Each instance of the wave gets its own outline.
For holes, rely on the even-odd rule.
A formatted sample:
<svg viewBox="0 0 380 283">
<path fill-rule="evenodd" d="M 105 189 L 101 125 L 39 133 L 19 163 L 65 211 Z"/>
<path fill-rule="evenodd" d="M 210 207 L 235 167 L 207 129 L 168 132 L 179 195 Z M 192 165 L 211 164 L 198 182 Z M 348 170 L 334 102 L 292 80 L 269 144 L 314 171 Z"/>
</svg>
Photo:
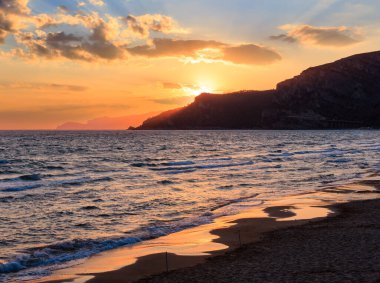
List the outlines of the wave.
<svg viewBox="0 0 380 283">
<path fill-rule="evenodd" d="M 163 163 L 160 165 L 169 166 L 180 166 L 191 165 L 195 164 L 194 162 L 190 161 L 181 161 L 177 162 L 173 162 Z"/>
<path fill-rule="evenodd" d="M 6 263 L 0 264 L 0 274 L 16 272 L 27 268 L 40 267 L 50 265 L 54 265 L 88 257 L 97 253 L 123 246 L 136 243 L 140 241 L 140 239 L 132 237 L 128 237 L 124 238 L 90 240 L 76 240 L 64 242 L 40 248 L 37 248 L 26 250 L 24 254 L 20 254 L 12 261 Z"/>
<path fill-rule="evenodd" d="M 57 186 L 61 185 L 62 186 L 80 186 L 84 184 L 90 183 L 103 182 L 111 181 L 114 180 L 110 177 L 108 176 L 104 176 L 106 177 L 94 178 L 86 177 L 73 179 L 65 180 L 54 181 L 49 185 Z"/>
<path fill-rule="evenodd" d="M 45 167 L 46 169 L 51 170 L 64 170 L 65 168 L 61 166 L 57 166 L 49 165 Z"/>
<path fill-rule="evenodd" d="M 194 168 L 185 168 L 183 169 L 173 170 L 165 172 L 163 173 L 166 174 L 174 175 L 178 174 L 189 173 L 195 172 L 197 170 Z"/>
<path fill-rule="evenodd" d="M 38 267 L 40 273 L 45 274 L 44 267 L 48 269 L 52 267 L 56 268 L 78 260 L 83 259 L 101 252 L 125 246 L 160 237 L 186 229 L 204 224 L 209 223 L 215 218 L 228 214 L 221 211 L 215 214 L 215 211 L 233 204 L 245 201 L 249 199 L 257 197 L 258 193 L 233 200 L 229 200 L 221 204 L 210 209 L 210 211 L 197 216 L 182 219 L 175 221 L 164 222 L 160 224 L 159 222 L 154 225 L 128 232 L 126 237 L 103 238 L 95 239 L 77 239 L 41 247 L 24 250 L 22 254 L 17 255 L 14 259 L 8 262 L 0 264 L 0 274 L 7 274 Z M 87 210 L 98 208 L 94 206 L 82 207 Z M 91 225 L 90 223 L 80 224 L 81 225 Z"/>
<path fill-rule="evenodd" d="M 34 189 L 38 188 L 42 186 L 41 184 L 35 184 L 33 185 L 17 186 L 12 187 L 8 187 L 1 189 L 0 190 L 2 192 L 16 192 L 28 190 Z"/>
<path fill-rule="evenodd" d="M 29 190 L 38 188 L 42 187 L 73 186 L 80 186 L 85 184 L 101 182 L 106 182 L 114 180 L 108 176 L 96 178 L 85 177 L 81 178 L 69 179 L 50 181 L 44 181 L 40 175 L 25 175 L 23 180 L 19 177 L 11 179 L 6 179 L 0 180 L 0 182 L 20 181 L 29 182 L 33 183 L 25 184 L 15 183 L 0 189 L 0 192 L 15 192 Z"/>
<path fill-rule="evenodd" d="M 196 164 L 194 162 L 190 161 L 178 161 L 176 162 L 168 162 L 158 163 L 144 162 L 132 163 L 131 166 L 136 167 L 151 167 L 168 166 L 183 166 Z"/>
<path fill-rule="evenodd" d="M 194 165 L 197 163 L 195 162 L 202 163 L 218 162 L 229 161 L 233 159 L 229 157 L 228 158 L 224 158 L 208 159 L 197 160 L 196 162 L 192 161 L 182 161 L 162 162 L 157 163 L 147 162 L 143 162 L 131 163 L 130 165 L 133 167 L 164 167 L 181 166 L 185 166 Z M 148 159 L 148 161 L 153 161 L 153 159 Z"/>
<path fill-rule="evenodd" d="M 170 180 L 162 180 L 157 182 L 160 184 L 163 185 L 169 185 L 174 184 L 174 182 Z"/>
<path fill-rule="evenodd" d="M 23 175 L 17 178 L 21 179 L 19 180 L 28 181 L 38 181 L 42 179 L 42 177 L 38 174 L 32 174 L 28 175 Z"/>
<path fill-rule="evenodd" d="M 183 173 L 192 172 L 199 169 L 207 169 L 224 168 L 228 167 L 245 166 L 254 164 L 254 162 L 252 161 L 245 161 L 247 162 L 235 163 L 215 164 L 196 165 L 192 166 L 174 167 L 167 167 L 153 168 L 149 168 L 150 170 L 155 171 L 164 171 L 165 174 L 172 174 Z"/>
<path fill-rule="evenodd" d="M 29 249 L 18 255 L 11 261 L 0 264 L 0 275 L 5 274 L 18 272 L 27 269 L 39 267 L 40 268 L 60 265 L 88 257 L 99 253 L 105 251 L 129 245 L 166 235 L 172 233 L 188 228 L 210 222 L 212 218 L 204 216 L 195 221 L 192 219 L 185 220 L 179 225 L 174 223 L 163 226 L 157 226 L 148 227 L 139 231 L 133 231 L 137 236 L 132 236 L 116 238 L 88 239 L 79 239 L 55 244 L 43 247 Z"/>
<path fill-rule="evenodd" d="M 0 179 L 0 182 L 24 181 L 38 181 L 42 180 L 42 176 L 38 174 L 31 174 L 27 175 L 23 175 L 13 178 Z"/>
</svg>

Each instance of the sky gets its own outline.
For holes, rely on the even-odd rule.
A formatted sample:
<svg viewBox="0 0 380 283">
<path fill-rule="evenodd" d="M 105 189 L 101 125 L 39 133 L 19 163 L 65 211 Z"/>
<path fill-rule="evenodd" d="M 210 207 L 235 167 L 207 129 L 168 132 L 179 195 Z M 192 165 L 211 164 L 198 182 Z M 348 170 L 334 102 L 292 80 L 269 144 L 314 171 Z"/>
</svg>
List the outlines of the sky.
<svg viewBox="0 0 380 283">
<path fill-rule="evenodd" d="M 380 43 L 380 2 L 375 0 L 154 0 L 0 0 L 0 129 L 54 129 L 67 122 L 79 122 L 87 125 L 103 119 L 119 122 L 130 117 L 144 117 L 189 104 L 201 92 L 223 93 L 241 90 L 261 90 L 275 88 L 278 82 L 293 77 L 306 68 L 330 62 L 354 54 L 379 50 Z"/>
</svg>

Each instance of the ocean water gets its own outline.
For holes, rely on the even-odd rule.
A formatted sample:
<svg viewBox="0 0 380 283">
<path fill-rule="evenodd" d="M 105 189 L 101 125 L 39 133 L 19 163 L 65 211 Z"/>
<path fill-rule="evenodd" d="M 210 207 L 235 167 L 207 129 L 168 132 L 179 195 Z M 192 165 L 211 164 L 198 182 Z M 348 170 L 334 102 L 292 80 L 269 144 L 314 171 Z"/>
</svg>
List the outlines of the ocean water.
<svg viewBox="0 0 380 283">
<path fill-rule="evenodd" d="M 165 131 L 75 132 L 0 132 L 0 281 L 31 278 L 49 274 L 55 268 L 100 252 L 160 236 L 211 221 L 218 216 L 235 213 L 274 198 L 297 193 L 314 191 L 324 187 L 360 179 L 373 172 L 380 170 L 380 131 L 357 131 Z"/>
</svg>

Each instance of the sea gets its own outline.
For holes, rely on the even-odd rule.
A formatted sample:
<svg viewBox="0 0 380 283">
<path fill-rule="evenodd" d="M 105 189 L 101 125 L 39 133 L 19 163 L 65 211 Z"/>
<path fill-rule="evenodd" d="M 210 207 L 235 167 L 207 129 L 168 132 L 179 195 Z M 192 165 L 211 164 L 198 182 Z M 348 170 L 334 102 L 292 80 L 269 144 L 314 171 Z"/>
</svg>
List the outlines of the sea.
<svg viewBox="0 0 380 283">
<path fill-rule="evenodd" d="M 64 267 L 98 253 L 165 235 L 191 227 L 211 222 L 216 217 L 238 213 L 271 200 L 298 193 L 311 192 L 327 187 L 352 182 L 380 170 L 380 131 L 367 130 L 291 131 L 94 131 L 73 132 L 47 131 L 0 131 L 0 282 L 27 280 L 48 275 L 55 269 Z"/>
</svg>

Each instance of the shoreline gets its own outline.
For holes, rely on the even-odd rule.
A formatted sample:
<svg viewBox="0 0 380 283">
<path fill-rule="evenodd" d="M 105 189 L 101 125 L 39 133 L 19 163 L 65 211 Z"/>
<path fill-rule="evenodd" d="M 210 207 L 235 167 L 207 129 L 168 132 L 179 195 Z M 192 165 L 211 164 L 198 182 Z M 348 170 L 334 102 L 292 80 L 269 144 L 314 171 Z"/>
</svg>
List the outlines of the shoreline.
<svg viewBox="0 0 380 283">
<path fill-rule="evenodd" d="M 207 264 L 209 259 L 225 255 L 243 246 L 261 241 L 267 233 L 322 220 L 339 214 L 339 210 L 335 209 L 338 204 L 357 200 L 374 199 L 378 198 L 380 180 L 375 180 L 365 180 L 351 184 L 335 187 L 331 187 L 312 193 L 291 196 L 278 200 L 270 201 L 264 205 L 248 210 L 236 215 L 224 216 L 216 219 L 211 223 L 191 228 L 159 238 L 116 249 L 93 256 L 76 266 L 55 271 L 52 276 L 27 282 L 88 282 L 92 283 L 113 282 L 133 282 L 159 274 L 165 273 L 167 268 L 166 261 L 167 258 L 169 271 L 187 268 L 197 265 Z M 368 177 L 376 177 L 379 175 L 375 174 Z"/>
<path fill-rule="evenodd" d="M 182 282 L 292 282 L 380 282 L 380 246 L 378 242 L 380 238 L 380 198 L 368 200 L 356 201 L 332 205 L 340 212 L 331 217 L 272 231 L 265 233 L 263 238 L 259 241 L 245 245 L 237 249 L 215 257 L 210 258 L 205 262 L 196 266 L 176 270 L 147 277 L 137 281 L 138 283 Z M 106 277 L 105 280 L 98 280 L 93 282 L 107 282 Z"/>
</svg>

